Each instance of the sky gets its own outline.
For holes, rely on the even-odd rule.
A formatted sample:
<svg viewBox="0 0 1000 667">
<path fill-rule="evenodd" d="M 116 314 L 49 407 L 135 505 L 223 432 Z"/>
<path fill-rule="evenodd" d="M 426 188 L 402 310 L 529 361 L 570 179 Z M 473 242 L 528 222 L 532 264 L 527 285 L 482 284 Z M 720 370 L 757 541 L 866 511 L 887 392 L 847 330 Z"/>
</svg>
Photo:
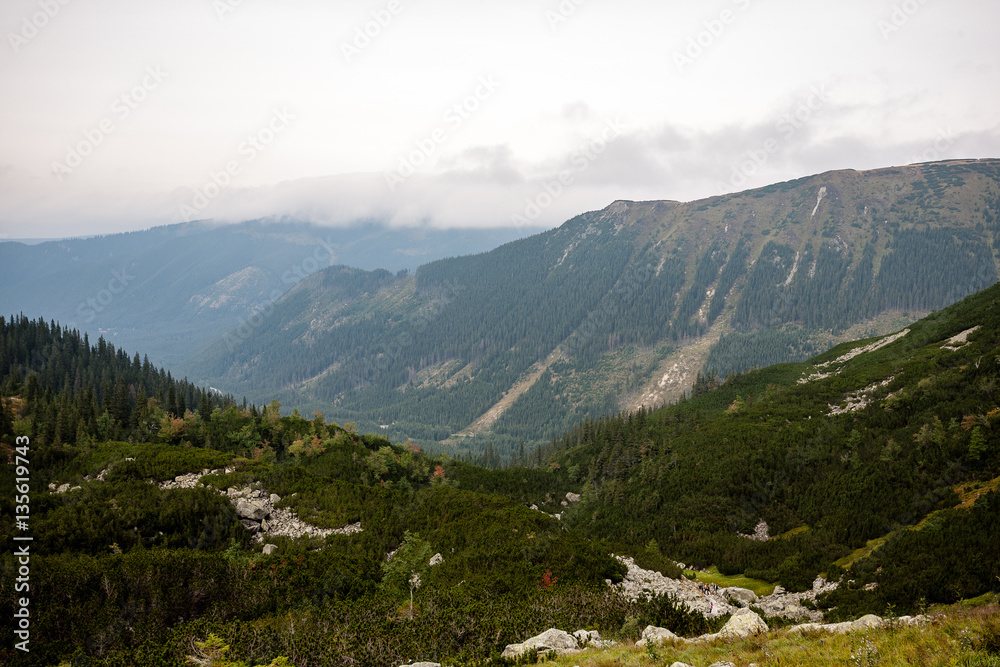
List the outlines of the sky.
<svg viewBox="0 0 1000 667">
<path fill-rule="evenodd" d="M 690 201 L 836 169 L 869 169 L 942 159 L 1000 157 L 1000 4 L 994 0 L 726 0 L 695 2 L 636 0 L 377 0 L 360 2 L 237 0 L 5 0 L 0 15 L 0 239 L 93 235 L 208 218 L 224 221 L 287 216 L 336 226 L 373 218 L 393 225 L 474 226 L 555 226 L 581 212 L 602 208 L 619 199 Z"/>
</svg>

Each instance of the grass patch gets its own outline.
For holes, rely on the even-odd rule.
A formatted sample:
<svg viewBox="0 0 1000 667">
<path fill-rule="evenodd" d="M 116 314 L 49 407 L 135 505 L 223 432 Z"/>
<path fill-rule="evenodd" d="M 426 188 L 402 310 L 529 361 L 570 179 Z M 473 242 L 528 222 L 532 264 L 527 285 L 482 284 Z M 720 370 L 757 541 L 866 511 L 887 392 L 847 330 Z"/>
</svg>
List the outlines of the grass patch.
<svg viewBox="0 0 1000 667">
<path fill-rule="evenodd" d="M 986 640 L 1000 621 L 1000 608 L 994 605 L 937 616 L 930 625 L 921 627 L 889 628 L 845 635 L 816 632 L 792 635 L 783 629 L 732 642 L 720 641 L 709 644 L 674 643 L 658 647 L 639 649 L 630 644 L 605 650 L 589 650 L 581 653 L 559 657 L 547 663 L 564 667 L 594 667 L 612 665 L 620 667 L 647 667 L 651 665 L 670 665 L 676 661 L 692 665 L 709 665 L 723 660 L 738 665 L 794 665 L 798 667 L 826 667 L 830 665 L 920 665 L 931 667 L 962 665 L 973 667 L 990 667 L 1000 664 L 1000 659 Z"/>
<path fill-rule="evenodd" d="M 717 584 L 720 588 L 737 587 L 751 590 L 759 596 L 766 596 L 772 594 L 776 585 L 760 580 L 752 579 L 742 575 L 729 576 L 721 574 L 717 568 L 713 566 L 705 572 L 699 571 L 685 571 L 685 576 L 689 577 L 693 575 L 698 582 L 709 584 Z"/>
</svg>

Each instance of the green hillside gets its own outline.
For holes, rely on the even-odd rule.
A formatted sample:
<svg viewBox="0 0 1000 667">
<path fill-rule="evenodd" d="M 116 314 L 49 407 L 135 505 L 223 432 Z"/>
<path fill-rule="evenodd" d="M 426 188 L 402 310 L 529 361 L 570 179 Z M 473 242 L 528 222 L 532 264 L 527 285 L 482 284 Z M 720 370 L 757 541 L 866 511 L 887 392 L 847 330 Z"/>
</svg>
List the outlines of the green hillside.
<svg viewBox="0 0 1000 667">
<path fill-rule="evenodd" d="M 277 402 L 260 409 L 223 400 L 191 410 L 180 406 L 209 396 L 158 371 L 137 375 L 129 356 L 42 321 L 0 320 L 0 441 L 7 459 L 27 458 L 30 469 L 30 522 L 31 547 L 32 653 L 3 648 L 3 664 L 177 665 L 214 634 L 230 646 L 232 658 L 260 665 L 284 655 L 295 666 L 350 658 L 361 664 L 396 666 L 417 658 L 464 664 L 483 663 L 505 647 L 550 627 L 595 628 L 615 640 L 634 640 L 646 624 L 665 626 L 686 637 L 717 630 L 726 617 L 709 620 L 662 599 L 631 602 L 606 587 L 625 573 L 611 553 L 632 555 L 645 567 L 678 574 L 675 560 L 698 568 L 716 565 L 711 581 L 746 582 L 746 577 L 799 591 L 821 573 L 843 585 L 816 602 L 831 621 L 889 609 L 902 613 L 998 591 L 1000 541 L 1000 393 L 1000 286 L 994 286 L 890 336 L 844 344 L 806 362 L 775 366 L 718 381 L 701 379 L 693 397 L 669 408 L 582 422 L 541 452 L 519 456 L 526 466 L 487 470 L 327 421 L 323 416 L 282 415 Z M 0 612 L 11 618 L 18 604 L 16 556 L 1 556 Z M 80 417 L 75 438 L 63 438 L 59 425 L 88 403 L 94 410 L 96 432 Z M 757 542 L 744 537 L 763 518 L 774 538 Z M 16 465 L 0 468 L 4 487 L 15 487 Z M 253 506 L 267 507 L 272 526 L 251 518 Z M 0 496 L 0 511 L 15 516 L 14 495 Z M 18 528 L 8 521 L 0 533 L 9 542 Z M 582 494 L 579 503 L 561 504 L 569 491 Z"/>
<path fill-rule="evenodd" d="M 406 438 L 447 451 L 482 451 L 485 443 L 508 459 L 523 441 L 531 449 L 584 419 L 671 402 L 691 390 L 700 371 L 720 375 L 806 358 L 843 341 L 892 331 L 996 282 L 1000 200 L 1000 160 L 968 160 L 862 172 L 839 171 L 697 202 L 617 202 L 604 210 L 581 215 L 558 228 L 478 255 L 434 262 L 405 277 L 331 269 L 300 283 L 252 331 L 232 334 L 201 354 L 191 372 L 200 380 L 264 402 L 274 397 L 308 411 L 318 409 L 396 439 Z"/>
</svg>

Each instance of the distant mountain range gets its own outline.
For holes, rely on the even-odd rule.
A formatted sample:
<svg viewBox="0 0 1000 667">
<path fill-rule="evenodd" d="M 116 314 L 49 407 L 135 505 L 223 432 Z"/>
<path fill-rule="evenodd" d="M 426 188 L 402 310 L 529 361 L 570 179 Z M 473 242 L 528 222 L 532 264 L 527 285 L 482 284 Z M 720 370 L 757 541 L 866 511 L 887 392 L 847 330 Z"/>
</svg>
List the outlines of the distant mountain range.
<svg viewBox="0 0 1000 667">
<path fill-rule="evenodd" d="M 174 366 L 190 358 L 197 349 L 239 326 L 272 303 L 304 277 L 337 264 L 396 272 L 416 269 L 421 264 L 441 258 L 484 251 L 538 230 L 509 228 L 444 230 L 428 228 L 391 228 L 369 222 L 346 228 L 328 228 L 289 220 L 260 220 L 231 225 L 196 222 L 166 226 L 138 232 L 28 244 L 15 242 L 0 242 L 0 311 L 6 315 L 21 313 L 54 319 L 96 337 L 103 335 L 121 349 L 146 352 L 156 363 Z"/>
<path fill-rule="evenodd" d="M 779 362 L 804 359 L 841 341 L 893 330 L 997 282 L 1000 235 L 1000 160 L 961 160 L 863 172 L 836 171 L 745 192 L 688 203 L 618 201 L 603 210 L 578 216 L 559 228 L 501 246 L 487 253 L 426 263 L 413 275 L 332 267 L 308 276 L 252 322 L 228 334 L 183 367 L 193 378 L 261 402 L 276 397 L 285 404 L 381 431 L 393 439 L 476 449 L 488 440 L 499 450 L 513 451 L 519 441 L 535 442 L 556 436 L 583 418 L 667 402 L 689 393 L 700 372 L 724 374 Z"/>
</svg>

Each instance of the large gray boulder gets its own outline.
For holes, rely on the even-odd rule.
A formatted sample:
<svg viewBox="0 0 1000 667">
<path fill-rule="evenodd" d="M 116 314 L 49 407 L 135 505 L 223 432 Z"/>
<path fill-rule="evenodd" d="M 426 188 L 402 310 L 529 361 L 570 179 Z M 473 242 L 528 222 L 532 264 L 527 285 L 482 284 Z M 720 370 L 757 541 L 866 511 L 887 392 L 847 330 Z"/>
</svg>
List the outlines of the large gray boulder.
<svg viewBox="0 0 1000 667">
<path fill-rule="evenodd" d="M 402 665 L 399 667 L 441 667 L 440 663 L 424 662 L 417 662 L 406 665 Z"/>
<path fill-rule="evenodd" d="M 768 626 L 756 613 L 749 609 L 740 609 L 734 613 L 730 619 L 720 631 L 717 636 L 728 638 L 743 638 L 754 635 L 763 633 L 768 631 Z"/>
<path fill-rule="evenodd" d="M 236 512 L 241 518 L 259 522 L 264 520 L 268 515 L 268 511 L 263 501 L 240 499 L 236 504 Z"/>
<path fill-rule="evenodd" d="M 575 638 L 567 632 L 556 629 L 551 629 L 520 644 L 507 645 L 501 657 L 508 658 L 516 658 L 533 649 L 543 653 L 554 650 L 559 654 L 569 653 L 578 651 L 579 647 Z"/>
<path fill-rule="evenodd" d="M 796 626 L 789 629 L 789 633 L 801 633 L 813 631 L 822 631 L 840 634 L 844 634 L 885 627 L 888 623 L 878 616 L 872 615 L 867 615 L 853 621 L 829 624 L 807 623 Z"/>
<path fill-rule="evenodd" d="M 721 594 L 732 602 L 751 604 L 758 602 L 758 597 L 756 593 L 748 589 L 736 587 L 722 588 Z"/>
<path fill-rule="evenodd" d="M 647 626 L 643 631 L 641 639 L 636 642 L 636 646 L 640 648 L 644 647 L 648 644 L 655 645 L 678 639 L 678 636 L 666 628 L 651 626 Z"/>
</svg>

